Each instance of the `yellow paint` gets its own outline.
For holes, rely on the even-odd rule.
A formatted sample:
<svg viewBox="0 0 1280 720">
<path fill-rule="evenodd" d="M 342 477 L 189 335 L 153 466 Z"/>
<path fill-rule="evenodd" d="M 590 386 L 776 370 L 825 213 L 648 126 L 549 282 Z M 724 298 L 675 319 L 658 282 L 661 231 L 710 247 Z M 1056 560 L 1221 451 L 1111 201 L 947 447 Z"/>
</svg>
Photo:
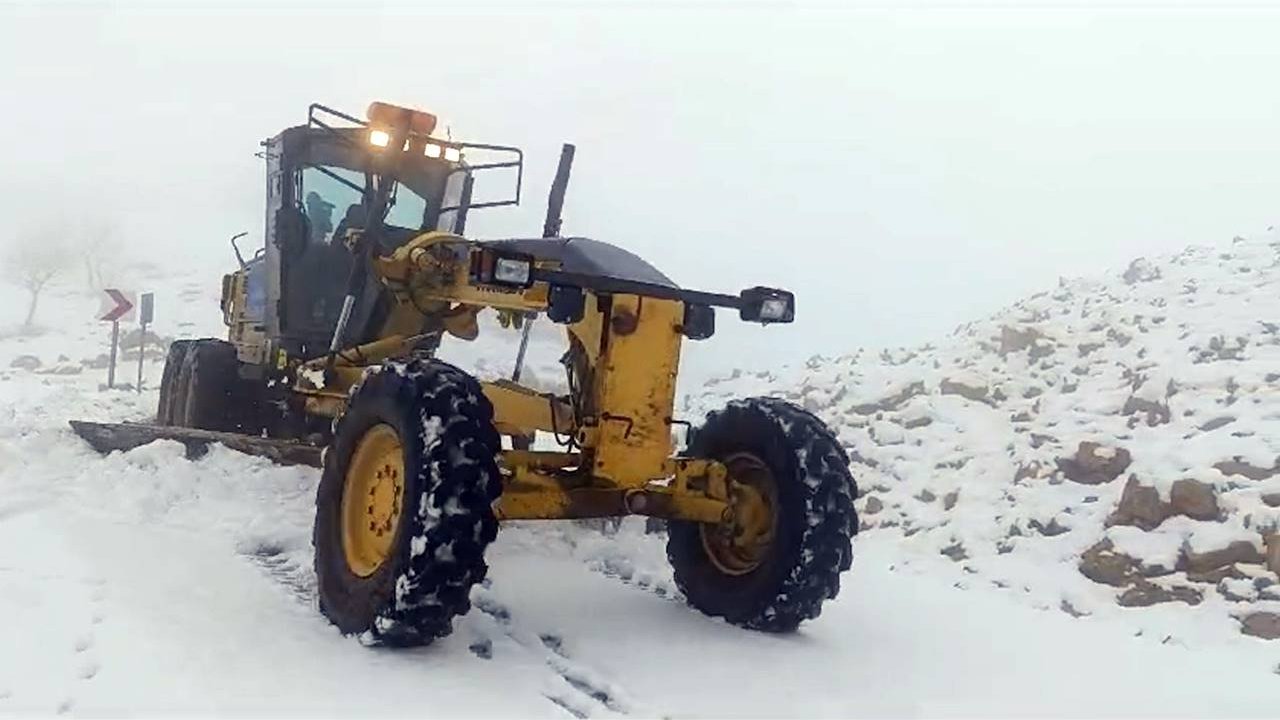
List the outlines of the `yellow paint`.
<svg viewBox="0 0 1280 720">
<path fill-rule="evenodd" d="M 599 430 L 593 473 L 615 484 L 634 486 L 662 476 L 663 467 L 672 450 L 671 421 L 681 338 L 678 328 L 683 316 L 683 306 L 680 302 L 626 295 L 614 295 L 610 306 L 603 351 L 596 368 L 596 418 Z"/>
<path fill-rule="evenodd" d="M 361 578 L 371 576 L 391 555 L 403 507 L 405 475 L 402 444 L 396 431 L 390 425 L 378 424 L 369 429 L 360 440 L 346 470 L 340 513 L 344 554 L 350 571 Z"/>
<path fill-rule="evenodd" d="M 760 567 L 773 543 L 777 524 L 778 503 L 776 480 L 766 464 L 752 453 L 737 453 L 725 459 L 729 484 L 731 521 L 717 526 L 703 524 L 700 528 L 701 542 L 708 557 L 719 570 L 729 575 L 744 575 Z"/>
<path fill-rule="evenodd" d="M 752 538 L 761 538 L 762 501 L 748 489 L 731 496 L 725 465 L 709 459 L 672 457 L 671 427 L 684 307 L 682 302 L 624 294 L 601 295 L 587 291 L 583 319 L 565 327 L 579 398 L 556 397 L 504 380 L 480 384 L 494 411 L 494 427 L 505 436 L 528 436 L 538 431 L 575 439 L 576 446 L 565 452 L 504 451 L 500 457 L 505 489 L 494 510 L 501 519 L 540 519 L 635 514 L 696 521 L 716 526 L 743 525 Z M 465 339 L 476 335 L 475 314 L 485 306 L 512 313 L 545 310 L 549 287 L 543 282 L 521 291 L 470 284 L 470 254 L 476 247 L 461 237 L 431 231 L 413 239 L 387 257 L 374 259 L 373 267 L 396 301 L 378 340 L 341 353 L 323 388 L 312 387 L 300 378 L 295 385 L 310 413 L 333 418 L 342 412 L 351 388 L 360 381 L 365 369 L 387 359 L 405 358 L 427 333 L 445 331 Z M 323 369 L 326 358 L 318 357 L 304 364 L 310 369 Z"/>
<path fill-rule="evenodd" d="M 506 434 L 528 434 L 537 430 L 567 434 L 573 429 L 573 416 L 571 408 L 562 401 L 509 381 L 482 382 L 483 391 L 494 407 L 494 422 L 500 432 Z"/>
</svg>

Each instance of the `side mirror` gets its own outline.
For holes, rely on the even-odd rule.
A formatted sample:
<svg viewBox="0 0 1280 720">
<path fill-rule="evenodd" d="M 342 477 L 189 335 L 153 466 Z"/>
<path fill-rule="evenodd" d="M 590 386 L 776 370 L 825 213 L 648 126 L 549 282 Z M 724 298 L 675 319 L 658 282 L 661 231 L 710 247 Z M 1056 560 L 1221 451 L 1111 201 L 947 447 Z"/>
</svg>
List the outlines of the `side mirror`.
<svg viewBox="0 0 1280 720">
<path fill-rule="evenodd" d="M 231 237 L 230 242 L 233 248 L 234 253 L 241 269 L 245 268 L 247 264 L 243 257 L 237 244 L 237 240 L 247 235 L 247 232 L 241 232 Z"/>
</svg>

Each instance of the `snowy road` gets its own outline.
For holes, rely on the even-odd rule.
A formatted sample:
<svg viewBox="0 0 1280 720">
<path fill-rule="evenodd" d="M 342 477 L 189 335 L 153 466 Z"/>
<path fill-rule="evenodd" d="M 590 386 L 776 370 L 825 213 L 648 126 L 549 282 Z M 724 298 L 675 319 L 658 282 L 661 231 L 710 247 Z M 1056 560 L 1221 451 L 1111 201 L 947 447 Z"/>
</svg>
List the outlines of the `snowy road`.
<svg viewBox="0 0 1280 720">
<path fill-rule="evenodd" d="M 676 598 L 660 541 L 629 523 L 616 538 L 561 524 L 505 527 L 491 553 L 490 582 L 473 594 L 475 609 L 457 622 L 454 635 L 428 648 L 406 651 L 372 650 L 338 634 L 315 610 L 310 537 L 315 470 L 279 467 L 217 447 L 194 463 L 183 458 L 180 445 L 164 442 L 103 458 L 90 451 L 66 426 L 66 419 L 144 419 L 155 406 L 156 395 L 98 391 L 98 372 L 67 376 L 4 369 L 18 352 L 50 357 L 96 351 L 96 328 L 80 337 L 48 336 L 2 348 L 0 366 L 0 714 L 230 714 L 484 717 L 965 716 L 1275 716 L 1280 703 L 1279 649 L 1226 627 L 1201 627 L 1178 606 L 1134 611 L 1176 627 L 1234 639 L 1230 644 L 1144 633 L 1110 615 L 1073 619 L 1046 593 L 1073 565 L 1022 574 L 1043 579 L 1038 588 L 999 587 L 927 548 L 922 552 L 876 532 L 859 538 L 842 596 L 793 636 L 772 636 L 744 631 L 698 615 Z M 150 388 L 158 381 L 159 363 L 148 367 Z"/>
<path fill-rule="evenodd" d="M 864 541 L 842 597 L 795 636 L 750 633 L 700 616 L 672 596 L 658 541 L 629 526 L 614 540 L 548 525 L 509 528 L 493 549 L 491 579 L 453 636 L 428 648 L 404 652 L 370 649 L 337 634 L 313 608 L 313 581 L 307 568 L 305 490 L 313 471 L 277 468 L 220 449 L 193 463 L 167 443 L 100 460 L 77 447 L 72 436 L 56 440 L 75 470 L 59 493 L 32 494 L 28 479 L 0 474 L 0 609 L 8 638 L 0 658 L 0 712 L 386 715 L 417 711 L 443 716 L 654 716 L 1049 715 L 1273 715 L 1280 679 L 1231 654 L 1186 651 L 1107 626 L 1023 606 L 998 589 L 958 590 L 952 567 L 901 569 L 896 547 Z M 232 491 L 235 481 L 255 487 L 240 498 Z"/>
</svg>

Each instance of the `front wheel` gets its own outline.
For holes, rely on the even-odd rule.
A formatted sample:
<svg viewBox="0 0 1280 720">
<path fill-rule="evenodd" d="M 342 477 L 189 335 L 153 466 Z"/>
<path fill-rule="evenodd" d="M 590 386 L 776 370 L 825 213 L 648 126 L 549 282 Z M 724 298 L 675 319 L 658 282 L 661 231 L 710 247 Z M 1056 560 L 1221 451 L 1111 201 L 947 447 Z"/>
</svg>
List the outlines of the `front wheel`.
<svg viewBox="0 0 1280 720">
<path fill-rule="evenodd" d="M 333 440 L 327 450 L 317 497 L 313 541 L 321 611 L 344 633 L 361 635 L 368 642 L 401 646 L 425 644 L 451 633 L 453 617 L 468 612 L 470 588 L 488 573 L 483 552 L 496 535 L 497 523 L 492 506 L 502 490 L 496 459 L 502 447 L 492 420 L 492 407 L 476 380 L 451 365 L 432 360 L 385 365 L 369 374 L 353 392 L 346 410 L 336 422 Z"/>
<path fill-rule="evenodd" d="M 853 503 L 857 493 L 844 450 L 823 421 L 795 406 L 774 398 L 753 398 L 730 403 L 724 410 L 710 413 L 705 424 L 694 432 L 689 448 L 691 456 L 716 459 L 726 465 L 734 521 L 725 527 L 679 520 L 670 522 L 667 550 L 677 584 L 691 605 L 704 612 L 748 628 L 780 632 L 793 630 L 803 621 L 817 617 L 824 602 L 838 595 L 841 573 L 851 567 L 852 543 L 858 525 Z"/>
</svg>

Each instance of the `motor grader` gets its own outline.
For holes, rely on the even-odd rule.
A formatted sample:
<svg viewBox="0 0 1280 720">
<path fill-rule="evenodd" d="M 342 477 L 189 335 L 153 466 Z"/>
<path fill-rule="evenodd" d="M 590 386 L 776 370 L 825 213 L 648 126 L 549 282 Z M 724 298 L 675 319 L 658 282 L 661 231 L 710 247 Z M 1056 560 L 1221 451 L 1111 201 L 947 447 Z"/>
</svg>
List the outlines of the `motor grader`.
<svg viewBox="0 0 1280 720">
<path fill-rule="evenodd" d="M 856 489 L 845 452 L 830 430 L 812 414 L 776 398 L 734 400 L 688 432 L 684 452 L 676 452 L 675 386 L 682 342 L 712 337 L 717 308 L 735 312 L 741 320 L 766 324 L 793 321 L 793 294 L 757 286 L 733 295 L 684 289 L 627 250 L 586 238 L 561 236 L 559 219 L 574 149 L 566 144 L 552 190 L 542 237 L 480 241 L 463 237 L 468 212 L 520 202 L 523 153 L 514 147 L 459 142 L 438 137 L 434 115 L 376 102 L 363 120 L 320 105 L 311 106 L 306 123 L 263 142 L 267 173 L 265 243 L 222 279 L 222 306 L 228 339 L 179 340 L 172 345 L 163 371 L 156 425 L 75 425 L 100 450 L 118 449 L 165 436 L 193 443 L 219 441 L 245 451 L 321 465 L 313 537 L 320 610 L 344 633 L 359 634 L 368 642 L 403 646 L 427 643 L 450 632 L 452 618 L 469 611 L 469 589 L 486 576 L 485 552 L 501 521 L 642 516 L 667 520 L 668 552 L 676 583 L 692 606 L 736 624 L 768 631 L 790 631 L 838 594 L 840 573 L 850 568 Z M 536 317 L 564 326 L 567 394 L 542 392 L 518 383 L 524 343 L 511 380 L 482 381 L 435 356 L 443 336 L 474 340 L 485 310 L 526 333 Z M 476 178 L 493 170 L 515 176 L 513 196 L 482 202 L 474 200 Z"/>
</svg>

